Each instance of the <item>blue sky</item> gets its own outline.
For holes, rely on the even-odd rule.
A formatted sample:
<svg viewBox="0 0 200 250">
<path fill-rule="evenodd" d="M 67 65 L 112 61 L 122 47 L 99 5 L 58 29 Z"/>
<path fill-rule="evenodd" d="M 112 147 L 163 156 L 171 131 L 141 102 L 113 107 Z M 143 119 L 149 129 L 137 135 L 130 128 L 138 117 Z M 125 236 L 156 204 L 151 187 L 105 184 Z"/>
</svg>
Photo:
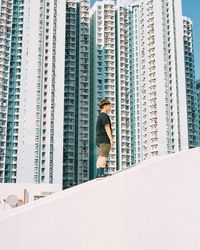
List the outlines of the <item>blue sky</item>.
<svg viewBox="0 0 200 250">
<path fill-rule="evenodd" d="M 200 0 L 182 0 L 183 15 L 191 18 L 193 22 L 193 33 L 194 45 L 195 63 L 195 69 L 196 79 L 200 79 Z"/>
</svg>

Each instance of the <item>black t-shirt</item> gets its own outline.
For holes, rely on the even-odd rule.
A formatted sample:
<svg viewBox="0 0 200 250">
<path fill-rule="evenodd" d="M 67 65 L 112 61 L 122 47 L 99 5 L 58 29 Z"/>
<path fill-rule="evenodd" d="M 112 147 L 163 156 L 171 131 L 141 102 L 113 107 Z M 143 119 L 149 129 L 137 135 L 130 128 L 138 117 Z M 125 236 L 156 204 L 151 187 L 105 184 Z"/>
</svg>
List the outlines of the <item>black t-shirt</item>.
<svg viewBox="0 0 200 250">
<path fill-rule="evenodd" d="M 106 143 L 110 144 L 110 140 L 107 134 L 105 129 L 105 125 L 108 124 L 110 125 L 111 132 L 112 132 L 111 123 L 109 116 L 105 113 L 101 112 L 99 115 L 98 120 L 97 118 L 96 131 L 96 143 L 97 145 L 102 143 Z"/>
</svg>

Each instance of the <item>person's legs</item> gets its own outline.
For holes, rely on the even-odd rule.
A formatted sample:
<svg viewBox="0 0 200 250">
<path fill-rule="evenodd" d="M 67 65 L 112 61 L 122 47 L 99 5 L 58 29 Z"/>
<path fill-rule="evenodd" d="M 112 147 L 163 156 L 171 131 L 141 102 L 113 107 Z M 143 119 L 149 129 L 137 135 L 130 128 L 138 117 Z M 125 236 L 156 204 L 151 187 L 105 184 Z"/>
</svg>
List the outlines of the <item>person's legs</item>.
<svg viewBox="0 0 200 250">
<path fill-rule="evenodd" d="M 97 170 L 97 177 L 103 176 L 104 174 L 104 170 L 106 166 L 107 159 L 106 157 L 98 156 L 96 164 Z"/>
<path fill-rule="evenodd" d="M 100 144 L 99 147 L 98 152 L 98 156 L 96 164 L 97 170 L 97 176 L 101 176 L 104 175 L 104 170 L 106 166 L 108 156 L 110 149 L 110 145 L 108 144 Z"/>
<path fill-rule="evenodd" d="M 106 157 L 98 156 L 96 164 L 96 167 L 99 168 L 101 167 L 104 168 L 106 167 L 107 158 Z"/>
</svg>

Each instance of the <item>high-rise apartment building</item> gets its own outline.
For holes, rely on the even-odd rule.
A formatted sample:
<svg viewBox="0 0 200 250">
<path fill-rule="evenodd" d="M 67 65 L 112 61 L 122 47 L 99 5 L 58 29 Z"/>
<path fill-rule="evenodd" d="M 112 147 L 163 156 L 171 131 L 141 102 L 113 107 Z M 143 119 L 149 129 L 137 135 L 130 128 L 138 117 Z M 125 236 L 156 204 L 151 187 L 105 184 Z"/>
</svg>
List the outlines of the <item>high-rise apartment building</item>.
<svg viewBox="0 0 200 250">
<path fill-rule="evenodd" d="M 90 105 L 89 98 L 89 52 L 89 0 L 82 0 L 78 2 L 74 0 L 66 0 L 66 20 L 65 43 L 65 70 L 64 99 L 64 123 L 63 146 L 63 187 L 66 188 L 89 180 L 90 176 L 89 167 L 89 123 L 90 119 L 89 106 Z"/>
<path fill-rule="evenodd" d="M 6 144 L 5 163 L 5 182 L 15 182 L 16 178 L 17 170 L 17 165 L 18 143 L 19 121 L 20 92 L 21 81 L 22 75 L 22 65 L 21 61 L 22 57 L 23 32 L 24 12 L 24 1 L 13 1 L 12 24 L 12 30 L 10 52 L 10 67 L 9 78 L 8 99 L 7 122 Z"/>
<path fill-rule="evenodd" d="M 115 22 L 116 32 L 115 40 L 113 44 L 115 47 L 115 59 L 116 63 L 115 68 L 116 75 L 114 84 L 116 103 L 115 117 L 116 127 L 116 157 L 112 159 L 116 162 L 116 168 L 122 168 L 130 164 L 134 164 L 157 155 L 163 155 L 176 152 L 188 148 L 188 140 L 187 117 L 185 75 L 183 36 L 182 14 L 181 1 L 163 0 L 165 1 L 147 0 L 141 0 L 139 1 L 119 1 L 115 8 L 116 16 Z M 105 28 L 104 16 L 107 16 L 103 7 L 108 3 L 106 2 L 96 2 L 91 10 L 91 84 L 92 94 L 91 101 L 95 117 L 97 109 L 97 99 L 105 97 L 109 97 L 104 93 L 104 89 L 107 83 L 101 76 L 101 70 L 105 76 L 104 59 L 106 48 L 102 34 Z M 95 128 L 93 126 L 93 136 L 95 132 Z M 94 140 L 91 148 L 91 150 L 94 146 Z M 102 14 L 103 9 L 104 17 Z"/>
<path fill-rule="evenodd" d="M 91 113 L 90 126 L 90 150 L 91 154 L 90 163 L 91 167 L 95 168 L 96 162 L 95 163 L 97 150 L 96 149 L 96 122 L 99 111 L 98 104 L 102 98 L 108 98 L 111 103 L 111 110 L 110 116 L 112 124 L 112 130 L 114 138 L 116 138 L 116 116 L 117 112 L 116 107 L 116 89 L 115 78 L 116 70 L 115 51 L 116 47 L 115 36 L 115 5 L 113 1 L 97 1 L 91 9 L 90 12 L 90 89 L 91 87 L 90 96 Z M 113 172 L 116 168 L 116 147 L 110 152 L 109 167 L 109 171 Z"/>
<path fill-rule="evenodd" d="M 13 15 L 15 14 L 13 11 L 14 6 L 13 5 L 13 1 L 5 0 L 0 2 L 0 183 L 3 182 L 7 175 L 6 162 L 6 140 L 7 130 L 8 108 L 9 80 L 11 61 L 11 51 L 12 29 Z"/>
<path fill-rule="evenodd" d="M 3 106 L 7 113 L 3 122 L 3 131 L 2 135 L 7 137 L 5 143 L 5 138 L 1 138 L 1 142 L 5 147 L 1 159 L 1 170 L 1 182 L 15 182 L 48 183 L 62 183 L 62 161 L 63 117 L 64 97 L 63 93 L 64 85 L 64 52 L 65 28 L 65 3 L 61 2 L 45 0 L 31 0 L 29 1 L 18 0 L 14 1 L 1 1 L 1 13 L 5 18 L 9 19 L 2 30 L 1 37 L 5 34 L 6 50 L 2 55 L 6 60 L 6 64 L 2 67 L 8 71 L 1 77 L 4 82 L 4 95 Z M 5 10 L 9 13 L 4 14 Z"/>
<path fill-rule="evenodd" d="M 186 103 L 184 69 L 184 53 L 182 37 L 183 35 L 181 1 L 166 0 L 162 1 L 150 0 L 141 0 L 135 8 L 135 19 L 139 13 L 139 22 L 136 27 L 139 28 L 138 34 L 130 34 L 130 37 L 134 35 L 135 43 L 135 48 L 139 46 L 135 52 L 138 57 L 138 67 L 134 64 L 129 66 L 134 66 L 134 74 L 139 73 L 138 79 L 138 87 L 136 80 L 133 84 L 136 86 L 135 99 L 139 99 L 136 105 L 135 112 L 135 127 L 137 146 L 137 150 L 135 162 L 141 161 L 157 155 L 163 155 L 176 152 L 188 148 L 187 118 Z"/>
<path fill-rule="evenodd" d="M 63 94 L 64 84 L 64 56 L 62 51 L 64 51 L 64 40 L 65 4 L 56 0 L 52 1 L 39 0 L 27 2 L 25 6 L 24 25 L 24 34 L 23 55 L 22 61 L 23 65 L 20 105 L 20 113 L 19 115 L 20 123 L 18 139 L 19 146 L 18 161 L 18 171 L 17 182 L 25 181 L 39 183 L 62 183 L 62 160 L 63 118 L 63 114 L 64 98 Z"/>
<path fill-rule="evenodd" d="M 117 4 L 115 13 L 116 13 L 116 83 L 116 120 L 117 125 L 116 136 L 116 145 L 117 151 L 116 164 L 118 169 L 129 167 L 131 164 L 131 108 L 130 104 L 131 100 L 130 89 L 130 71 L 129 64 L 130 66 L 129 55 L 129 47 L 133 44 L 130 44 L 129 37 L 129 9 L 123 4 Z"/>
<path fill-rule="evenodd" d="M 199 136 L 198 146 L 200 146 L 200 80 L 197 80 L 196 82 L 197 96 L 198 110 L 198 122 Z"/>
<path fill-rule="evenodd" d="M 185 75 L 186 87 L 187 103 L 187 107 L 188 129 L 188 140 L 189 148 L 193 148 L 199 145 L 199 128 L 198 109 L 197 92 L 195 78 L 194 52 L 193 43 L 193 26 L 192 22 L 190 18 L 185 17 L 183 18 L 183 22 L 184 38 L 183 36 L 184 44 L 185 66 Z"/>
<path fill-rule="evenodd" d="M 129 65 L 130 87 L 130 114 L 131 122 L 130 120 L 131 130 L 131 165 L 134 165 L 135 163 L 140 161 L 141 153 L 140 155 L 141 143 L 141 139 L 142 127 L 140 126 L 141 122 L 142 113 L 141 104 L 141 86 L 140 81 L 141 77 L 140 70 L 140 60 L 141 56 L 140 53 L 140 12 L 139 3 L 140 2 L 136 1 L 128 7 L 129 15 Z"/>
<path fill-rule="evenodd" d="M 1 1 L 1 13 L 0 34 L 2 42 L 0 46 L 1 58 L 1 120 L 0 127 L 1 133 L 0 182 L 60 183 L 65 188 L 89 180 L 89 122 L 90 118 L 89 109 L 89 1 L 85 0 L 76 1 L 38 0 L 25 1 L 21 0 L 14 1 Z"/>
</svg>

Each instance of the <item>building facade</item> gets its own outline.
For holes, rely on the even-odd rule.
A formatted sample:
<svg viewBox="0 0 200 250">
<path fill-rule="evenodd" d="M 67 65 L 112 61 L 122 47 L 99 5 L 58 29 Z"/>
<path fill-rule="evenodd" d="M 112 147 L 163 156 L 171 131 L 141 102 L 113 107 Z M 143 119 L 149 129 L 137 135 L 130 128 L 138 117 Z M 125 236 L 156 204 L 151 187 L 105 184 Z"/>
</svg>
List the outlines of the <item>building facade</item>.
<svg viewBox="0 0 200 250">
<path fill-rule="evenodd" d="M 116 119 L 117 124 L 116 143 L 117 154 L 116 161 L 117 169 L 120 169 L 128 167 L 131 165 L 131 108 L 130 104 L 131 100 L 130 89 L 130 71 L 129 64 L 130 66 L 129 55 L 129 47 L 133 44 L 130 44 L 129 39 L 129 8 L 122 4 L 117 4 L 115 13 L 116 17 L 116 84 L 116 110 L 117 108 Z"/>
<path fill-rule="evenodd" d="M 64 26 L 65 18 L 64 3 L 55 1 L 31 1 L 25 5 L 24 25 L 23 33 L 24 32 L 23 56 L 22 61 L 24 64 L 22 70 L 22 79 L 20 105 L 20 125 L 18 139 L 19 144 L 18 161 L 18 175 L 17 181 L 22 182 L 25 180 L 32 183 L 62 183 L 62 147 L 63 115 L 64 97 L 63 93 L 64 85 L 64 55 L 60 50 L 64 50 Z"/>
<path fill-rule="evenodd" d="M 197 80 L 196 83 L 197 92 L 197 96 L 198 110 L 198 121 L 199 135 L 199 139 L 198 146 L 200 146 L 200 80 Z"/>
<path fill-rule="evenodd" d="M 120 33 L 117 43 L 116 56 L 119 63 L 121 54 L 120 47 L 121 43 L 126 49 L 126 43 L 129 50 L 129 55 L 126 59 L 129 69 L 129 80 L 126 85 L 130 88 L 130 103 L 126 100 L 127 108 L 130 107 L 131 147 L 131 165 L 158 155 L 163 155 L 173 153 L 188 148 L 187 116 L 186 99 L 186 91 L 184 75 L 185 73 L 183 42 L 180 35 L 183 35 L 182 18 L 181 1 L 174 1 L 170 0 L 160 1 L 152 0 L 150 1 L 144 0 L 138 1 L 120 1 L 117 7 L 123 9 L 121 18 L 121 22 L 126 21 L 127 11 L 129 20 L 123 27 L 128 27 L 128 43 L 124 40 L 120 40 L 126 29 L 120 30 L 120 25 L 116 31 Z M 124 71 L 118 63 L 116 83 L 118 87 L 117 95 L 120 97 L 117 100 L 122 100 L 123 91 L 119 88 L 118 83 L 120 83 L 120 70 Z M 117 114 L 120 114 L 122 103 L 119 101 L 118 106 Z M 127 88 L 126 93 L 128 97 L 129 92 Z M 120 121 L 118 125 L 120 127 L 122 123 Z M 127 122 L 126 127 L 130 126 Z"/>
<path fill-rule="evenodd" d="M 89 49 L 89 1 L 85 0 L 78 1 L 70 0 L 66 2 L 66 20 L 65 43 L 65 75 L 64 98 L 64 123 L 63 146 L 63 187 L 66 188 L 89 180 L 89 123 L 90 119 L 89 106 Z"/>
<path fill-rule="evenodd" d="M 185 89 L 184 68 L 184 53 L 182 37 L 183 35 L 181 1 L 166 0 L 164 1 L 153 1 L 141 0 L 139 3 L 139 52 L 140 56 L 139 71 L 140 77 L 139 81 L 140 89 L 138 88 L 141 94 L 138 108 L 142 111 L 136 114 L 140 134 L 136 132 L 136 137 L 138 138 L 136 159 L 133 161 L 137 162 L 159 155 L 163 155 L 176 152 L 188 148 L 187 118 Z"/>
<path fill-rule="evenodd" d="M 90 42 L 90 88 L 91 86 L 90 99 L 91 116 L 90 125 L 90 151 L 91 153 L 90 164 L 92 168 L 95 168 L 96 162 L 97 147 L 96 144 L 96 122 L 99 112 L 98 104 L 102 98 L 108 98 L 111 103 L 112 109 L 110 116 L 112 124 L 112 131 L 115 141 L 116 135 L 116 97 L 115 72 L 116 68 L 115 53 L 116 46 L 115 37 L 115 5 L 113 1 L 97 1 L 91 9 L 90 12 L 90 35 L 91 33 Z M 110 172 L 113 172 L 116 168 L 116 146 L 110 153 L 109 163 L 108 167 Z"/>
<path fill-rule="evenodd" d="M 129 13 L 129 66 L 130 88 L 130 114 L 131 122 L 130 120 L 131 128 L 131 166 L 141 161 L 141 156 L 140 152 L 141 146 L 141 137 L 142 129 L 140 125 L 141 123 L 142 112 L 141 105 L 141 86 L 140 82 L 141 77 L 140 70 L 141 72 L 140 65 L 141 58 L 140 51 L 140 6 L 138 1 L 135 1 L 134 4 L 130 5 L 128 9 Z"/>
<path fill-rule="evenodd" d="M 64 188 L 90 180 L 89 179 L 89 122 L 90 118 L 89 109 L 89 1 L 71 1 L 43 0 L 29 1 L 18 0 L 14 1 L 1 1 L 1 36 L 3 44 L 1 44 L 1 62 L 0 66 L 1 72 L 1 128 L 0 182 L 59 183 Z"/>
<path fill-rule="evenodd" d="M 199 140 L 199 128 L 198 109 L 197 92 L 195 78 L 195 71 L 194 58 L 193 37 L 193 25 L 191 19 L 190 19 L 186 17 L 183 18 L 184 40 L 184 44 L 185 66 L 185 76 L 186 86 L 187 102 L 187 106 L 188 128 L 188 140 L 189 148 L 193 148 L 197 146 L 198 146 Z"/>
<path fill-rule="evenodd" d="M 11 61 L 11 48 L 12 33 L 13 11 L 13 1 L 6 0 L 8 1 L 1 1 L 0 6 L 0 183 L 5 181 L 4 180 L 8 175 L 6 167 L 6 147 L 7 127 L 8 112 L 9 86 L 9 80 Z"/>
<path fill-rule="evenodd" d="M 138 1 L 120 1 L 115 7 L 115 20 L 116 34 L 113 46 L 115 46 L 115 81 L 114 85 L 116 102 L 116 113 L 114 118 L 116 125 L 116 155 L 114 159 L 116 169 L 126 167 L 158 155 L 163 155 L 173 153 L 188 148 L 187 104 L 186 99 L 185 73 L 184 56 L 182 14 L 181 1 L 166 0 L 164 1 L 152 0 L 150 1 L 144 0 Z M 94 119 L 91 123 L 93 126 L 91 141 L 95 132 L 95 118 L 97 115 L 97 104 L 100 99 L 106 97 L 110 99 L 111 97 L 105 94 L 104 89 L 107 84 L 104 78 L 101 78 L 101 71 L 106 74 L 103 61 L 106 49 L 105 41 L 105 35 L 101 36 L 106 30 L 104 18 L 107 14 L 102 15 L 102 10 L 105 11 L 101 6 L 105 6 L 106 2 L 96 2 L 91 10 L 91 56 L 90 60 L 91 66 L 91 101 Z M 95 146 L 94 138 L 91 147 L 91 151 Z M 95 151 L 93 151 L 93 159 L 95 159 Z M 101 20 L 104 20 L 104 26 L 102 25 Z M 98 52 L 98 47 L 102 50 Z M 92 165 L 96 162 L 93 160 Z"/>
<path fill-rule="evenodd" d="M 10 8 L 11 20 L 12 24 L 6 26 L 10 33 L 10 43 L 7 42 L 9 54 L 8 55 L 7 94 L 5 104 L 7 100 L 7 115 L 3 134 L 6 138 L 3 167 L 5 172 L 0 182 L 58 183 L 62 184 L 62 149 L 60 149 L 60 144 L 62 147 L 62 138 L 63 122 L 61 110 L 63 109 L 64 101 L 64 97 L 63 93 L 64 85 L 64 56 L 59 50 L 63 50 L 64 32 L 65 12 L 63 7 L 66 6 L 61 2 L 44 0 L 28 1 L 15 1 L 2 1 L 1 10 L 1 14 L 3 14 L 3 7 L 6 2 Z M 56 62 L 61 66 L 56 69 Z M 2 139 L 0 143 L 5 143 Z M 59 17 L 56 13 L 59 12 Z"/>
</svg>

